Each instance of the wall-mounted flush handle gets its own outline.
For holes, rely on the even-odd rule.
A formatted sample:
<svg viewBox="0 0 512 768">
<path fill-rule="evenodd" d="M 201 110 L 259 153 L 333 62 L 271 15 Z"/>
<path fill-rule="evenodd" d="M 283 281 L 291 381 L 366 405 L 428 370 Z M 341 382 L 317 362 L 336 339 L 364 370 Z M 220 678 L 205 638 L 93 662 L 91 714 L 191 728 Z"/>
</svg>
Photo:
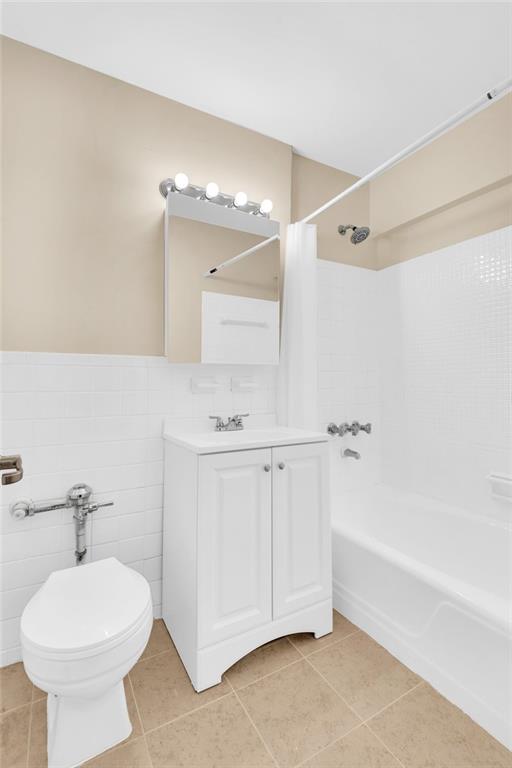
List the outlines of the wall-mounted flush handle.
<svg viewBox="0 0 512 768">
<path fill-rule="evenodd" d="M 112 506 L 114 505 L 114 502 L 110 502 L 98 503 L 95 502 L 93 503 L 88 504 L 88 507 L 87 512 L 90 513 L 97 511 L 100 508 Z"/>
<path fill-rule="evenodd" d="M 269 464 L 265 464 L 263 468 L 265 472 L 270 472 L 271 470 L 271 465 Z"/>
<path fill-rule="evenodd" d="M 278 465 L 279 470 L 284 470 L 285 468 L 285 463 L 283 462 L 279 462 Z"/>
</svg>

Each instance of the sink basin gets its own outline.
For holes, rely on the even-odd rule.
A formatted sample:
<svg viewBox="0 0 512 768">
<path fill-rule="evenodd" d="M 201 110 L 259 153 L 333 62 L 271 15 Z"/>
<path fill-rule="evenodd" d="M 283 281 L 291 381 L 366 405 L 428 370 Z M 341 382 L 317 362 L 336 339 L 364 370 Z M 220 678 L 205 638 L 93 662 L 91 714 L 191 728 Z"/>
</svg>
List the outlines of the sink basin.
<svg viewBox="0 0 512 768">
<path fill-rule="evenodd" d="M 186 448 L 198 454 L 207 454 L 239 450 L 247 450 L 252 448 L 273 447 L 296 444 L 324 442 L 328 440 L 328 435 L 323 433 L 304 430 L 280 427 L 257 429 L 246 428 L 242 430 L 225 432 L 176 432 L 166 429 L 164 436 L 166 440 Z"/>
</svg>

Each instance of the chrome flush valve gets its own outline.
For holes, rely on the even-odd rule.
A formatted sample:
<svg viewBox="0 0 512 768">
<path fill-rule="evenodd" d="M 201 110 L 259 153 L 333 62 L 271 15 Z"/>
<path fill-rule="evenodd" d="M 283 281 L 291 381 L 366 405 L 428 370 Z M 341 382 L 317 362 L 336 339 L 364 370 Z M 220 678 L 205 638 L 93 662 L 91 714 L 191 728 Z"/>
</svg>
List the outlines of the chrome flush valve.
<svg viewBox="0 0 512 768">
<path fill-rule="evenodd" d="M 74 509 L 73 517 L 75 521 L 76 541 L 76 546 L 75 555 L 77 564 L 81 563 L 86 554 L 87 550 L 85 543 L 87 515 L 95 511 L 101 507 L 112 506 L 114 502 L 106 502 L 101 504 L 89 502 L 92 492 L 92 488 L 84 483 L 79 483 L 72 486 L 67 495 L 68 506 L 73 507 Z"/>
<path fill-rule="evenodd" d="M 113 506 L 113 502 L 96 503 L 90 501 L 93 489 L 85 483 L 79 483 L 72 486 L 67 493 L 64 501 L 59 500 L 36 504 L 30 499 L 19 499 L 11 504 L 10 510 L 13 517 L 18 520 L 44 512 L 56 510 L 74 508 L 73 517 L 75 522 L 76 542 L 75 556 L 77 565 L 81 563 L 87 551 L 85 544 L 86 525 L 87 515 L 102 507 Z"/>
</svg>

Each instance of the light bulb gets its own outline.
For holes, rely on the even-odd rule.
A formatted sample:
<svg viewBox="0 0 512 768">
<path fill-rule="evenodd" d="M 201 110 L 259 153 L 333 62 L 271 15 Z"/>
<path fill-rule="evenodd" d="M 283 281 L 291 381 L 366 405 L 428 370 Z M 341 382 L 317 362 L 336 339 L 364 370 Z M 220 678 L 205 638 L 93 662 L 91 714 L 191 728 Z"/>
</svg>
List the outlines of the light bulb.
<svg viewBox="0 0 512 768">
<path fill-rule="evenodd" d="M 247 204 L 248 200 L 247 194 L 241 191 L 236 193 L 234 200 L 234 206 L 238 208 L 244 207 Z"/>
<path fill-rule="evenodd" d="M 268 199 L 264 199 L 261 203 L 259 209 L 262 214 L 268 214 L 272 211 L 273 207 L 273 203 L 272 200 Z"/>
<path fill-rule="evenodd" d="M 206 198 L 210 200 L 218 196 L 219 192 L 219 186 L 214 182 L 209 182 L 206 186 L 205 192 Z"/>
<path fill-rule="evenodd" d="M 177 190 L 181 191 L 189 186 L 189 181 L 188 176 L 184 173 L 181 172 L 176 174 L 174 181 L 174 185 Z"/>
</svg>

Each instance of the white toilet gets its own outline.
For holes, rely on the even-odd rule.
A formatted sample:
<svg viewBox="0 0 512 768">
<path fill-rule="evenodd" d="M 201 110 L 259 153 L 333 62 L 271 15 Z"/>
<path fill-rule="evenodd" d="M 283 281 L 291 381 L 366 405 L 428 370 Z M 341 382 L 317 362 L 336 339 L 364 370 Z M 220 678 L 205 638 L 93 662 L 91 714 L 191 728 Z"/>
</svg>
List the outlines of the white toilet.
<svg viewBox="0 0 512 768">
<path fill-rule="evenodd" d="M 149 585 L 143 576 L 112 557 L 85 565 L 54 572 L 32 598 L 24 610 L 21 621 L 21 639 L 25 669 L 33 683 L 48 693 L 47 715 L 48 723 L 48 768 L 73 768 L 125 739 L 132 729 L 128 715 L 123 683 L 123 678 L 136 662 L 146 646 L 152 626 L 152 603 Z"/>
</svg>

